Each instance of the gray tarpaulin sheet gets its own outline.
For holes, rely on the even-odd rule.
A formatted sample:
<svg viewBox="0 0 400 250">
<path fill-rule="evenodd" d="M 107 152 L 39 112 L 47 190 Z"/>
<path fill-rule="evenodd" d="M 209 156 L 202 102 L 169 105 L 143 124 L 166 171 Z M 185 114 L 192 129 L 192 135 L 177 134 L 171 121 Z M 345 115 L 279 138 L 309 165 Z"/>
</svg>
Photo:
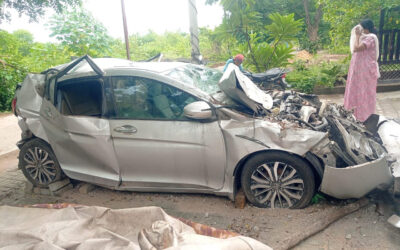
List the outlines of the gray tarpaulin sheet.
<svg viewBox="0 0 400 250">
<path fill-rule="evenodd" d="M 251 238 L 239 236 L 223 239 L 215 238 L 196 234 L 193 228 L 170 216 L 158 207 L 151 207 L 120 209 L 112 209 L 101 207 L 80 206 L 57 209 L 35 208 L 25 208 L 0 206 L 0 249 L 7 249 L 172 249 L 225 249 L 230 250 L 249 249 L 271 249 L 271 248 Z"/>
</svg>

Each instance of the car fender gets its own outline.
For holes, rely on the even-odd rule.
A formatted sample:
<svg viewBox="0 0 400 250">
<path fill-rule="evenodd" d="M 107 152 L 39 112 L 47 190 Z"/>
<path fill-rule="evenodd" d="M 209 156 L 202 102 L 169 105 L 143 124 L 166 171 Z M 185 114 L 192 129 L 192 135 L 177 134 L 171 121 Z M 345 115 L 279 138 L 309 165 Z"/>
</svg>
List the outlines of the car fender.
<svg viewBox="0 0 400 250">
<path fill-rule="evenodd" d="M 278 124 L 263 120 L 250 118 L 244 121 L 232 120 L 222 120 L 220 124 L 224 137 L 227 150 L 227 169 L 225 175 L 225 184 L 221 192 L 226 193 L 233 197 L 236 186 L 236 182 L 235 178 L 246 160 L 253 155 L 261 152 L 265 152 L 269 150 L 276 150 L 296 155 L 311 165 L 318 176 L 321 176 L 323 166 L 318 164 L 319 160 L 315 157 L 306 155 L 314 146 L 327 137 L 326 133 L 295 128 L 283 128 Z"/>
</svg>

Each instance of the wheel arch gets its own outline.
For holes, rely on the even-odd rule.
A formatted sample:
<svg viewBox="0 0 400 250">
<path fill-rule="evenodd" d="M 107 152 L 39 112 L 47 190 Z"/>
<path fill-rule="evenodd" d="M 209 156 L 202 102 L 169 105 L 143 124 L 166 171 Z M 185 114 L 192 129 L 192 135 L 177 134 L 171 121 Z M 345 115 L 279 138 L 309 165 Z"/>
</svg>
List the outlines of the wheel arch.
<svg viewBox="0 0 400 250">
<path fill-rule="evenodd" d="M 24 145 L 25 144 L 30 141 L 35 139 L 39 139 L 48 145 L 51 149 L 54 152 L 53 148 L 47 140 L 47 138 L 44 138 L 40 136 L 35 135 L 30 129 L 26 129 L 26 130 L 22 132 L 21 136 L 21 140 L 19 140 L 16 144 L 19 149 L 21 149 Z"/>
<path fill-rule="evenodd" d="M 245 156 L 237 163 L 233 172 L 234 180 L 233 186 L 234 198 L 237 192 L 241 186 L 241 182 L 240 177 L 242 173 L 243 168 L 247 161 L 253 157 L 260 154 L 272 152 L 279 152 L 291 155 L 296 157 L 308 164 L 313 172 L 315 181 L 315 189 L 318 190 L 322 180 L 324 168 L 322 161 L 316 156 L 308 151 L 304 157 L 294 153 L 282 150 L 274 149 L 269 149 L 253 152 Z"/>
<path fill-rule="evenodd" d="M 37 138 L 39 137 L 37 137 L 32 134 L 30 135 L 32 136 L 23 138 L 16 143 L 18 144 L 16 144 L 19 149 L 20 149 L 28 142 Z"/>
</svg>

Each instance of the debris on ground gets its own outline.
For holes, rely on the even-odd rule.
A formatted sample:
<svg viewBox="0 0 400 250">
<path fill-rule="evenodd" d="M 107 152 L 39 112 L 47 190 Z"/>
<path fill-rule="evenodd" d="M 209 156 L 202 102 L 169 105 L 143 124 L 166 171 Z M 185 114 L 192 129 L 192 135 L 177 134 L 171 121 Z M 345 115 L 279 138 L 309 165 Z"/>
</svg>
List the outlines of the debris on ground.
<svg viewBox="0 0 400 250">
<path fill-rule="evenodd" d="M 326 200 L 326 198 L 322 195 L 324 194 L 318 193 L 317 194 L 316 193 L 312 199 L 311 204 L 317 204 L 321 202 L 322 201 Z"/>
</svg>

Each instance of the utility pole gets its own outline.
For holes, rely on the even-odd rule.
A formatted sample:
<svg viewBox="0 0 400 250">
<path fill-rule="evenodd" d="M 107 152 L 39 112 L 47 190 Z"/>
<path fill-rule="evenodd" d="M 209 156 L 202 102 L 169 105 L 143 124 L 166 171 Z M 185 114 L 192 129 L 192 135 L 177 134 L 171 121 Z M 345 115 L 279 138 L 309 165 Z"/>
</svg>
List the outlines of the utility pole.
<svg viewBox="0 0 400 250">
<path fill-rule="evenodd" d="M 124 34 L 125 38 L 126 49 L 127 59 L 130 60 L 130 51 L 129 46 L 128 31 L 126 19 L 125 9 L 124 0 L 121 0 L 122 15 L 123 19 Z"/>
<path fill-rule="evenodd" d="M 191 52 L 192 63 L 193 62 L 200 64 L 202 61 L 202 57 L 200 53 L 199 42 L 199 32 L 197 20 L 197 15 L 196 0 L 188 0 L 189 11 L 190 29 Z"/>
</svg>

